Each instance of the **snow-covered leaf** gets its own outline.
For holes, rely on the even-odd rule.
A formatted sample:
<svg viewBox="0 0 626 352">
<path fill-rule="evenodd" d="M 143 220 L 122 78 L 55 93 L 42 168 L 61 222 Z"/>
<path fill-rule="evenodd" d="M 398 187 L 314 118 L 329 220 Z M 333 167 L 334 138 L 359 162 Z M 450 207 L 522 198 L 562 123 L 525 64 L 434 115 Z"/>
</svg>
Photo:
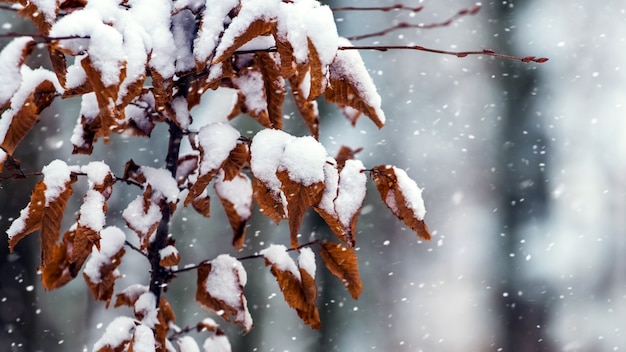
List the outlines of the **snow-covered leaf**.
<svg viewBox="0 0 626 352">
<path fill-rule="evenodd" d="M 420 239 L 427 240 L 431 240 L 431 235 L 428 228 L 423 220 L 426 212 L 420 189 L 412 179 L 410 179 L 404 170 L 388 165 L 382 165 L 372 168 L 371 174 L 382 199 L 395 216 L 416 232 Z"/>
<path fill-rule="evenodd" d="M 243 246 L 245 238 L 245 233 L 247 220 L 251 217 L 252 199 L 252 185 L 250 180 L 245 174 L 241 174 L 229 181 L 224 179 L 224 173 L 222 172 L 214 185 L 217 194 L 225 210 L 228 219 L 233 231 L 233 239 L 232 243 L 235 248 L 241 250 Z"/>
<path fill-rule="evenodd" d="M 108 308 L 113 293 L 115 281 L 120 275 L 116 268 L 121 264 L 121 259 L 125 252 L 124 245 L 126 237 L 123 231 L 116 227 L 107 227 L 101 231 L 100 250 L 94 246 L 92 252 L 91 257 L 87 260 L 83 274 L 92 295 L 95 299 L 105 301 Z"/>
<path fill-rule="evenodd" d="M 236 259 L 226 254 L 222 254 L 214 259 L 198 268 L 196 299 L 202 306 L 209 310 L 219 313 L 226 321 L 230 321 L 232 315 L 233 320 L 247 331 L 251 330 L 253 326 L 253 322 L 247 307 L 247 301 L 243 293 L 243 289 L 247 281 L 247 274 L 241 263 Z"/>
</svg>

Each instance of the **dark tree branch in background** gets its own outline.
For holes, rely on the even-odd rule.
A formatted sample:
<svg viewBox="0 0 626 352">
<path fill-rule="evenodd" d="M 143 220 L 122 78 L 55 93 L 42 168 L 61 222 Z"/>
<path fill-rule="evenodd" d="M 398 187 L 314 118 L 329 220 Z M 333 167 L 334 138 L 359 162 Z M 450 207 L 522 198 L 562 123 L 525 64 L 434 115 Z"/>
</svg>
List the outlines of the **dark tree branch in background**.
<svg viewBox="0 0 626 352">
<path fill-rule="evenodd" d="M 462 17 L 477 14 L 481 8 L 480 4 L 468 9 L 460 9 L 457 13 L 446 20 L 441 22 L 428 24 L 419 23 L 417 24 L 413 24 L 406 22 L 401 22 L 395 25 L 385 29 L 378 32 L 355 36 L 348 37 L 347 39 L 352 41 L 365 39 L 374 37 L 383 36 L 389 33 L 397 30 L 410 28 L 425 29 L 431 29 L 449 26 L 455 21 Z"/>
</svg>

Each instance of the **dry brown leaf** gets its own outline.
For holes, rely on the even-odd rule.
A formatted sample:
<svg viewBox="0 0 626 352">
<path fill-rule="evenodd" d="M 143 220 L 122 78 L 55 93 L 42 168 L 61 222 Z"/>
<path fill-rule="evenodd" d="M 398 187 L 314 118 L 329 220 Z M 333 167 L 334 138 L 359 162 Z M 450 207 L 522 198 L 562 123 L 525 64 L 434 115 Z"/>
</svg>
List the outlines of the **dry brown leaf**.
<svg viewBox="0 0 626 352">
<path fill-rule="evenodd" d="M 325 265 L 330 272 L 342 281 L 354 299 L 358 299 L 359 296 L 362 290 L 362 284 L 358 270 L 358 261 L 355 251 L 351 248 L 345 247 L 338 243 L 324 242 L 320 251 L 320 255 L 324 261 Z"/>
<path fill-rule="evenodd" d="M 282 183 L 281 188 L 287 200 L 287 206 L 290 231 L 290 241 L 292 249 L 298 247 L 298 235 L 300 226 L 305 210 L 309 207 L 319 203 L 325 186 L 322 182 L 314 183 L 309 186 L 305 186 L 291 180 L 287 171 L 280 171 L 276 173 L 278 178 Z"/>
<path fill-rule="evenodd" d="M 34 90 L 24 101 L 24 103 L 14 115 L 11 121 L 2 144 L 0 145 L 7 154 L 12 155 L 18 145 L 26 135 L 35 125 L 39 118 L 39 113 L 46 107 L 50 105 L 54 98 L 56 90 L 52 82 L 45 80 L 38 85 Z"/>
<path fill-rule="evenodd" d="M 311 101 L 313 100 L 322 94 L 324 90 L 326 85 L 325 70 L 321 63 L 317 50 L 311 40 L 307 37 L 308 48 L 309 56 L 308 54 L 309 62 L 310 83 L 309 94 L 307 98 L 306 96 L 306 100 Z"/>
<path fill-rule="evenodd" d="M 415 231 L 420 239 L 427 240 L 431 240 L 431 235 L 427 226 L 424 221 L 415 214 L 415 211 L 408 206 L 407 193 L 413 191 L 403 189 L 398 181 L 396 173 L 396 168 L 385 165 L 381 165 L 371 169 L 371 174 L 382 199 L 395 216 L 404 222 L 408 226 Z M 418 187 L 413 184 L 416 189 Z"/>
<path fill-rule="evenodd" d="M 168 300 L 161 296 L 159 302 L 157 318 L 159 323 L 155 325 L 154 329 L 155 333 L 156 351 L 167 351 L 166 346 L 167 333 L 168 333 L 170 328 L 170 324 L 174 322 L 176 318 L 174 311 L 170 304 Z"/>
<path fill-rule="evenodd" d="M 254 177 L 253 182 L 253 196 L 255 201 L 258 205 L 261 212 L 278 224 L 281 221 L 287 218 L 282 203 L 280 194 L 276 194 L 260 180 Z"/>
<path fill-rule="evenodd" d="M 54 18 L 47 18 L 45 8 L 43 12 L 38 6 L 39 2 L 33 1 L 19 1 L 24 7 L 19 10 L 19 14 L 24 17 L 28 17 L 35 25 L 40 33 L 43 35 L 47 35 L 55 21 L 58 13 L 58 5 L 55 10 Z"/>
<path fill-rule="evenodd" d="M 320 329 L 320 320 L 319 313 L 315 304 L 317 294 L 314 280 L 310 274 L 305 270 L 301 268 L 297 268 L 295 263 L 287 253 L 285 247 L 281 245 L 275 245 L 269 247 L 261 252 L 265 259 L 265 264 L 271 267 L 270 271 L 275 278 L 287 304 L 295 310 L 304 323 L 309 325 L 314 329 Z"/>
<path fill-rule="evenodd" d="M 150 67 L 150 74 L 153 86 L 152 91 L 155 101 L 155 109 L 157 113 L 156 117 L 173 117 L 175 115 L 169 103 L 173 94 L 173 78 L 164 79 L 157 70 Z M 176 120 L 172 118 L 171 120 Z"/>
<path fill-rule="evenodd" d="M 319 114 L 316 101 L 309 101 L 302 90 L 302 82 L 309 70 L 309 64 L 303 66 L 299 66 L 295 74 L 290 79 L 290 85 L 294 101 L 303 120 L 311 132 L 315 139 L 319 139 Z"/>
<path fill-rule="evenodd" d="M 173 250 L 168 253 L 164 258 L 162 255 L 159 264 L 160 265 L 164 267 L 169 267 L 178 265 L 181 259 L 179 252 L 177 251 L 173 245 L 169 245 L 163 249 L 165 250 L 169 248 L 167 247 L 173 247 Z"/>
<path fill-rule="evenodd" d="M 121 111 L 117 109 L 115 102 L 116 102 L 118 97 L 119 83 L 117 85 L 105 86 L 102 80 L 100 72 L 93 66 L 89 57 L 85 57 L 81 62 L 83 68 L 91 85 L 94 89 L 100 111 L 98 117 L 100 124 L 99 129 L 94 136 L 97 137 L 102 136 L 107 141 L 110 134 L 118 125 L 118 121 L 123 118 Z M 119 82 L 123 81 L 125 73 L 125 69 L 122 69 L 122 75 Z"/>
<path fill-rule="evenodd" d="M 200 196 L 193 199 L 192 203 L 191 203 L 193 208 L 200 214 L 205 217 L 208 218 L 210 217 L 210 196 L 206 195 L 207 196 Z"/>
<path fill-rule="evenodd" d="M 341 146 L 340 150 L 339 150 L 335 159 L 337 163 L 337 167 L 340 171 L 344 166 L 346 161 L 349 160 L 353 160 L 355 157 L 357 153 L 361 152 L 363 148 L 352 149 L 349 147 L 345 146 Z"/>
<path fill-rule="evenodd" d="M 177 164 L 176 175 L 175 177 L 178 184 L 180 186 L 184 185 L 188 179 L 188 177 L 194 173 L 197 169 L 198 165 L 199 157 L 200 156 L 192 154 L 188 154 L 184 156 L 179 158 Z"/>
<path fill-rule="evenodd" d="M 280 59 L 276 53 L 259 52 L 255 54 L 256 58 L 259 62 L 260 69 L 262 74 L 265 88 L 265 94 L 267 98 L 267 110 L 270 123 L 270 128 L 278 129 L 282 129 L 282 108 L 286 92 L 285 85 L 285 80 L 281 74 Z"/>
<path fill-rule="evenodd" d="M 244 174 L 239 173 L 236 177 L 231 180 L 225 180 L 220 177 L 214 185 L 217 194 L 225 211 L 233 232 L 233 236 L 232 245 L 238 250 L 242 249 L 245 239 L 246 224 L 251 216 L 252 198 L 252 187 L 250 179 Z"/>
<path fill-rule="evenodd" d="M 250 153 L 248 144 L 242 142 L 238 142 L 236 147 L 231 151 L 228 157 L 224 163 L 221 168 L 224 172 L 224 180 L 229 181 L 238 176 L 245 165 L 248 165 L 250 161 Z"/>
<path fill-rule="evenodd" d="M 245 281 L 242 281 L 242 274 L 240 271 L 244 270 L 240 263 L 234 258 L 227 255 L 221 255 L 210 262 L 205 262 L 197 271 L 197 281 L 196 300 L 205 308 L 219 313 L 226 321 L 230 321 L 231 315 L 235 322 L 244 328 L 247 333 L 252 329 L 252 321 L 247 308 L 247 302 L 243 292 Z M 210 292 L 211 286 L 215 286 L 218 282 L 220 287 L 214 287 L 220 292 Z M 221 298 L 212 296 L 212 294 L 220 294 L 226 296 Z M 209 282 L 214 275 L 212 284 Z"/>
<path fill-rule="evenodd" d="M 52 259 L 49 264 L 44 267 L 42 271 L 42 283 L 44 288 L 48 290 L 52 290 L 63 286 L 76 277 L 87 257 L 81 258 L 83 260 L 77 262 L 72 260 L 72 250 L 74 231 L 70 230 L 65 233 L 62 241 L 55 246 L 53 250 Z"/>
<path fill-rule="evenodd" d="M 213 64 L 216 64 L 226 60 L 228 58 L 233 55 L 236 50 L 249 41 L 257 37 L 264 36 L 270 34 L 272 30 L 275 26 L 275 22 L 269 21 L 266 22 L 264 19 L 257 19 L 252 22 L 247 28 L 244 32 L 240 33 L 234 40 L 232 45 L 225 50 L 221 55 L 213 60 Z M 228 31 L 228 27 L 225 31 Z"/>
<path fill-rule="evenodd" d="M 94 299 L 104 301 L 106 302 L 106 307 L 108 307 L 110 303 L 114 290 L 115 281 L 118 277 L 116 270 L 121 263 L 121 259 L 125 253 L 125 249 L 123 247 L 112 256 L 109 259 L 109 263 L 105 263 L 99 267 L 100 278 L 100 282 L 93 282 L 87 274 L 83 271 L 83 276 Z"/>
</svg>

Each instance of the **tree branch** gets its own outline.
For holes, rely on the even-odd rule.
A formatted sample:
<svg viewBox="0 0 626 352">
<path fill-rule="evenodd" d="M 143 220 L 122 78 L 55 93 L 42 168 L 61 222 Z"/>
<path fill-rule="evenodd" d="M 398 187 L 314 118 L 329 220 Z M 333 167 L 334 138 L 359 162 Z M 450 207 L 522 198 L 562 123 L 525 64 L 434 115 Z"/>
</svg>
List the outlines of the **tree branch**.
<svg viewBox="0 0 626 352">
<path fill-rule="evenodd" d="M 381 31 L 367 34 L 349 37 L 347 39 L 352 41 L 365 39 L 368 38 L 380 36 L 383 36 L 391 32 L 401 29 L 411 28 L 426 29 L 430 29 L 443 27 L 447 27 L 455 21 L 464 16 L 474 15 L 474 14 L 478 13 L 481 8 L 480 4 L 468 9 L 467 8 L 459 10 L 457 13 L 446 20 L 441 22 L 428 24 L 418 23 L 420 24 L 413 24 L 405 22 L 401 22 L 396 25 L 392 26 Z"/>
<path fill-rule="evenodd" d="M 195 265 L 188 266 L 181 269 L 174 270 L 170 270 L 170 274 L 173 275 L 183 272 L 195 270 L 199 268 L 210 264 L 210 260 L 205 260 L 200 263 Z M 287 252 L 299 250 L 305 247 L 309 247 L 318 244 L 322 242 L 319 240 L 314 240 L 309 242 L 308 242 L 294 248 L 287 248 Z M 260 258 L 264 258 L 264 256 L 260 254 L 252 254 L 254 255 L 243 256 L 245 257 L 235 258 L 239 261 Z"/>
<path fill-rule="evenodd" d="M 543 57 L 529 56 L 521 57 L 505 54 L 498 53 L 491 49 L 486 49 L 475 51 L 450 51 L 437 49 L 427 48 L 423 46 L 415 45 L 413 46 L 340 46 L 338 50 L 375 50 L 384 52 L 390 50 L 414 50 L 446 55 L 450 55 L 462 58 L 472 55 L 483 55 L 527 63 L 531 62 L 540 63 L 544 63 L 550 59 Z"/>
<path fill-rule="evenodd" d="M 394 10 L 404 10 L 408 11 L 417 12 L 423 10 L 423 6 L 412 7 L 401 4 L 395 4 L 395 5 L 383 7 L 342 7 L 332 8 L 332 12 L 349 11 L 379 11 L 388 12 Z"/>
</svg>

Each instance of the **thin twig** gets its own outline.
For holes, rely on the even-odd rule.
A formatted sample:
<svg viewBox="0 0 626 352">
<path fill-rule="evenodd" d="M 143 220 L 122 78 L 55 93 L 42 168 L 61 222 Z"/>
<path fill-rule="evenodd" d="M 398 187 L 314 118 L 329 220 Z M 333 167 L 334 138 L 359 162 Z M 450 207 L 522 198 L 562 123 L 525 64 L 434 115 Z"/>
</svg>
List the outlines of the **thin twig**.
<svg viewBox="0 0 626 352">
<path fill-rule="evenodd" d="M 427 52 L 446 55 L 450 55 L 462 58 L 472 55 L 482 55 L 489 56 L 528 63 L 530 62 L 543 63 L 550 59 L 543 57 L 529 56 L 521 57 L 505 54 L 498 53 L 491 49 L 486 49 L 475 51 L 450 51 L 423 47 L 418 45 L 413 46 L 342 46 L 337 49 L 342 50 L 375 50 L 384 52 L 390 50 L 414 50 Z"/>
<path fill-rule="evenodd" d="M 372 33 L 361 35 L 349 37 L 347 39 L 352 41 L 365 39 L 373 37 L 383 36 L 391 32 L 401 29 L 411 28 L 428 29 L 438 28 L 443 27 L 447 27 L 455 21 L 462 17 L 477 14 L 482 6 L 478 5 L 473 7 L 468 9 L 460 9 L 457 13 L 446 20 L 441 22 L 426 24 L 421 23 L 417 24 L 413 24 L 405 22 L 401 22 L 395 25 L 380 31 Z"/>
<path fill-rule="evenodd" d="M 130 241 L 125 240 L 125 245 L 132 249 L 133 250 L 139 253 L 145 257 L 148 258 L 148 255 L 138 247 L 129 242 Z"/>
<path fill-rule="evenodd" d="M 177 274 L 183 272 L 195 270 L 201 267 L 205 266 L 210 265 L 210 260 L 205 260 L 198 264 L 190 266 L 185 267 L 181 269 L 173 270 L 170 271 L 171 274 Z M 303 248 L 312 246 L 321 242 L 320 240 L 314 240 L 293 248 L 288 248 L 287 251 L 292 251 L 299 250 Z M 264 258 L 263 254 L 252 254 L 254 255 L 243 256 L 245 257 L 235 258 L 240 261 L 259 258 Z"/>
<path fill-rule="evenodd" d="M 342 7 L 332 8 L 332 12 L 349 11 L 379 11 L 388 12 L 394 10 L 402 10 L 416 12 L 423 10 L 423 6 L 413 7 L 408 6 L 401 4 L 391 5 L 393 6 L 379 7 Z"/>
</svg>

